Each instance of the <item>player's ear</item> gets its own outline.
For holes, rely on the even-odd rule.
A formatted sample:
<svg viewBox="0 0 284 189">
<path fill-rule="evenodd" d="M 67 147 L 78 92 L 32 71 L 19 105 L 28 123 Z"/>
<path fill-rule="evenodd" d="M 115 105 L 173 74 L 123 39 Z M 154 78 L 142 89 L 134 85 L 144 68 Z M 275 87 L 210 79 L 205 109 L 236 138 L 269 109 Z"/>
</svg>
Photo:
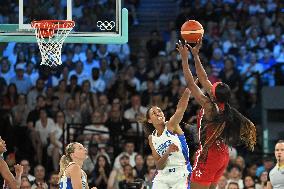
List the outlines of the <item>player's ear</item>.
<svg viewBox="0 0 284 189">
<path fill-rule="evenodd" d="M 146 120 L 149 122 L 147 123 L 153 123 L 151 119 Z"/>
</svg>

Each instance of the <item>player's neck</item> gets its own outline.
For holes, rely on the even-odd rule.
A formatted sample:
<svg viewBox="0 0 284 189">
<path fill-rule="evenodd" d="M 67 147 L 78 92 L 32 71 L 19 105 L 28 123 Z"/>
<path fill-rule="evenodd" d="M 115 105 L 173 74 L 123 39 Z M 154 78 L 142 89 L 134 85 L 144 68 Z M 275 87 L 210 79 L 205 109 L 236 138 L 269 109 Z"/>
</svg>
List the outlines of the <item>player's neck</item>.
<svg viewBox="0 0 284 189">
<path fill-rule="evenodd" d="M 74 162 L 82 168 L 83 162 L 82 160 L 77 159 L 73 159 L 73 163 Z"/>
<path fill-rule="evenodd" d="M 284 167 L 284 160 L 280 160 L 282 161 L 278 161 L 277 164 L 278 167 Z"/>
<path fill-rule="evenodd" d="M 157 130 L 157 135 L 158 137 L 162 135 L 163 131 L 164 130 Z"/>
<path fill-rule="evenodd" d="M 164 124 L 161 124 L 153 126 L 156 128 L 157 132 L 157 136 L 161 136 L 164 130 Z"/>
</svg>

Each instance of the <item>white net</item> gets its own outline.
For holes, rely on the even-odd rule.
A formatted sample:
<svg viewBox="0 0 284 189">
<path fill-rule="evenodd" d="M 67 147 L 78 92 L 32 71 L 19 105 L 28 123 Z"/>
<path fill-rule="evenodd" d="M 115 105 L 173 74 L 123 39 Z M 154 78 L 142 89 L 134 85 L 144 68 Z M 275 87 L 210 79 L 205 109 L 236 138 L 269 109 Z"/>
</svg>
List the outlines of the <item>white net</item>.
<svg viewBox="0 0 284 189">
<path fill-rule="evenodd" d="M 66 38 L 75 25 L 73 21 L 67 21 L 69 22 L 63 21 L 53 21 L 55 22 L 47 21 L 48 22 L 40 21 L 36 21 L 31 25 L 35 28 L 35 32 L 37 40 L 41 54 L 41 64 L 39 65 L 46 65 L 51 67 L 55 67 L 62 64 L 61 57 L 61 51 L 63 43 Z"/>
</svg>

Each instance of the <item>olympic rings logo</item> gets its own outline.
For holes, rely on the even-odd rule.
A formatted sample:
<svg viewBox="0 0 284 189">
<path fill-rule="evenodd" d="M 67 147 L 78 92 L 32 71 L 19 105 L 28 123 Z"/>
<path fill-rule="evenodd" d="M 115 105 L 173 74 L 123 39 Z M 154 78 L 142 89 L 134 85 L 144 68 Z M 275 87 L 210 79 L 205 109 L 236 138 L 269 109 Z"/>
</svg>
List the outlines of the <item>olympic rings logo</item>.
<svg viewBox="0 0 284 189">
<path fill-rule="evenodd" d="M 103 21 L 105 22 L 101 21 L 97 21 L 97 27 L 101 30 L 103 31 L 108 30 L 108 31 L 113 29 L 115 26 L 115 22 L 113 21 L 107 22 L 109 21 Z"/>
</svg>

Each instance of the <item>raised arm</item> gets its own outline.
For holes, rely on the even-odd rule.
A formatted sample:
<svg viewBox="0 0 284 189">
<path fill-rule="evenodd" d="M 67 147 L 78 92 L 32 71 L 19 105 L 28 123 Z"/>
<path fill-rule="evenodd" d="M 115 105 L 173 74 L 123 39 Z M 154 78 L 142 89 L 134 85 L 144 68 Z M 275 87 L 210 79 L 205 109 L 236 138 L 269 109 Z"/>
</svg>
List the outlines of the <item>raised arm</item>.
<svg viewBox="0 0 284 189">
<path fill-rule="evenodd" d="M 199 40 L 195 47 L 191 47 L 190 45 L 187 45 L 191 52 L 195 62 L 195 66 L 198 79 L 201 84 L 205 89 L 208 94 L 210 94 L 212 86 L 211 82 L 208 79 L 207 75 L 203 66 L 200 60 L 199 55 L 199 51 L 202 45 L 202 40 Z"/>
<path fill-rule="evenodd" d="M 194 79 L 191 72 L 189 68 L 188 61 L 188 56 L 189 52 L 186 46 L 180 42 L 176 45 L 178 45 L 177 49 L 179 52 L 181 56 L 182 60 L 182 67 L 187 86 L 190 90 L 192 94 L 198 103 L 202 106 L 203 106 L 208 102 L 210 101 L 208 97 L 205 96 L 197 85 L 195 84 Z"/>
<path fill-rule="evenodd" d="M 183 94 L 180 99 L 177 106 L 176 110 L 174 114 L 170 119 L 168 123 L 168 130 L 172 132 L 177 132 L 178 134 L 182 134 L 182 132 L 179 126 L 179 124 L 181 121 L 183 117 L 185 111 L 188 105 L 188 103 L 191 91 L 190 93 L 190 90 L 187 88 L 186 88 L 183 93 Z M 178 130 L 180 131 L 177 131 Z"/>
</svg>

